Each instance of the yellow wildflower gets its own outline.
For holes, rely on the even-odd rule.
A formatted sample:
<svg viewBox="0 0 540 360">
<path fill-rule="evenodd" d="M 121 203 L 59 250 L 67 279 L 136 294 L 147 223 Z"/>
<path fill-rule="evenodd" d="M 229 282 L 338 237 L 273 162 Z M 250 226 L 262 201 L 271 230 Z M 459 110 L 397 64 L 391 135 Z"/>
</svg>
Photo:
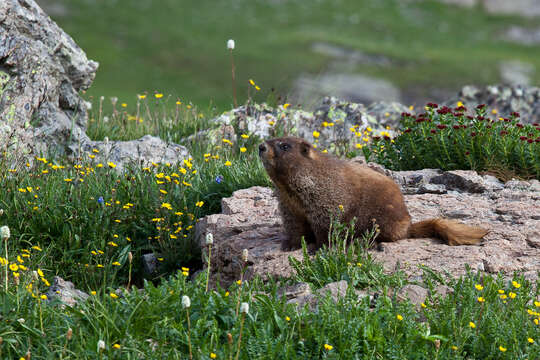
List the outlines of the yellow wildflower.
<svg viewBox="0 0 540 360">
<path fill-rule="evenodd" d="M 165 208 L 169 210 L 172 210 L 172 207 L 170 203 L 162 203 L 161 206 L 161 208 Z"/>
</svg>

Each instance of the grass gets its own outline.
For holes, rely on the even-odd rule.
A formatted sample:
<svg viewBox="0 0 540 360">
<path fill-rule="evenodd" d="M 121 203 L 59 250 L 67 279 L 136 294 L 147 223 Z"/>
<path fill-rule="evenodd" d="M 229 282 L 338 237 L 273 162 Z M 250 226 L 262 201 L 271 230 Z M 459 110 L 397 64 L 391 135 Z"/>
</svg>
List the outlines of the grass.
<svg viewBox="0 0 540 360">
<path fill-rule="evenodd" d="M 0 358 L 49 359 L 187 359 L 191 352 L 194 359 L 310 358 L 333 359 L 413 358 L 446 359 L 531 359 L 540 357 L 540 278 L 531 283 L 516 273 L 512 279 L 471 272 L 456 280 L 423 267 L 425 285 L 432 290 L 441 283 L 453 289 L 445 298 L 432 293 L 420 307 L 398 299 L 397 292 L 409 282 L 400 271 L 387 275 L 366 251 L 376 237 L 376 229 L 359 239 L 351 239 L 350 224 L 334 224 L 329 247 L 325 247 L 313 257 L 298 261 L 291 259 L 292 272 L 289 277 L 265 282 L 258 278 L 234 284 L 230 287 L 206 290 L 206 271 L 191 275 L 202 268 L 201 256 L 194 237 L 194 226 L 199 217 L 220 211 L 220 200 L 239 188 L 270 184 L 257 156 L 258 139 L 251 134 L 230 139 L 184 141 L 193 156 L 178 164 L 154 164 L 149 167 L 130 167 L 122 174 L 117 173 L 113 162 L 98 162 L 94 150 L 74 163 L 62 158 L 35 157 L 12 167 L 11 154 L 2 151 L 0 159 L 0 225 L 10 227 L 10 238 L 0 239 L 0 303 L 2 318 L 0 325 Z M 185 104 L 167 106 L 167 96 L 157 99 L 150 94 L 139 102 L 140 115 L 119 109 L 101 113 L 97 105 L 89 131 L 95 137 L 107 134 L 112 138 L 136 138 L 148 131 L 172 141 L 195 130 L 211 127 L 207 114 Z M 346 295 L 335 302 L 325 295 L 320 297 L 316 311 L 308 307 L 296 308 L 277 293 L 283 285 L 304 281 L 314 290 L 343 279 L 350 285 Z M 55 274 L 61 276 L 90 294 L 89 299 L 71 307 L 62 307 L 57 300 L 48 301 L 45 294 Z M 150 252 L 157 254 L 160 269 L 156 276 L 146 280 L 141 273 L 140 255 Z M 356 289 L 377 295 L 372 299 L 357 295 Z M 249 305 L 247 312 L 238 311 L 242 302 Z M 187 296 L 190 300 L 189 308 L 182 299 Z"/>
<path fill-rule="evenodd" d="M 334 60 L 311 50 L 313 43 L 324 42 L 352 50 L 389 58 L 394 64 L 390 67 L 374 64 L 360 64 L 353 66 L 352 71 L 380 77 L 392 81 L 407 93 L 414 92 L 425 96 L 433 89 L 449 89 L 453 91 L 465 84 L 485 84 L 499 82 L 499 63 L 504 60 L 523 60 L 540 69 L 540 49 L 500 41 L 500 33 L 512 24 L 532 28 L 539 26 L 538 20 L 486 14 L 478 8 L 468 9 L 431 1 L 404 2 L 395 0 L 340 0 L 337 7 L 335 1 L 321 0 L 315 5 L 300 1 L 281 2 L 242 0 L 215 2 L 203 2 L 163 0 L 158 2 L 135 2 L 127 0 L 97 3 L 80 0 L 61 0 L 68 10 L 67 15 L 54 18 L 100 66 L 95 82 L 86 95 L 96 98 L 101 95 L 117 97 L 133 111 L 135 107 L 135 94 L 147 90 L 162 92 L 203 108 L 209 106 L 208 99 L 214 99 L 213 105 L 220 110 L 230 109 L 232 103 L 229 58 L 225 43 L 229 37 L 236 40 L 235 59 L 237 70 L 238 94 L 246 94 L 250 77 L 255 79 L 263 89 L 254 99 L 261 102 L 273 87 L 279 95 L 287 96 L 296 78 L 303 73 L 317 75 L 325 72 Z M 531 80 L 532 84 L 540 82 L 540 73 L 536 72 Z"/>
</svg>

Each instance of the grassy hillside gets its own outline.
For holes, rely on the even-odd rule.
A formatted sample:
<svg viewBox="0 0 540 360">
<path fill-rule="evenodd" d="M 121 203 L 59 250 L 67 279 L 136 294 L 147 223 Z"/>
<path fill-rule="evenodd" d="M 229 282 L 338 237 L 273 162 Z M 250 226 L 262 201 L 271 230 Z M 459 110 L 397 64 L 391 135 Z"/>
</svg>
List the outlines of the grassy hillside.
<svg viewBox="0 0 540 360">
<path fill-rule="evenodd" d="M 265 98 L 272 87 L 286 96 L 292 83 L 301 73 L 320 74 L 327 70 L 332 58 L 311 51 L 313 43 L 322 42 L 389 58 L 393 65 L 389 67 L 373 64 L 359 64 L 348 70 L 389 79 L 407 92 L 427 93 L 432 88 L 456 89 L 467 83 L 482 84 L 499 81 L 498 64 L 503 59 L 516 59 L 528 62 L 540 70 L 540 49 L 511 44 L 500 40 L 500 32 L 512 24 L 528 27 L 540 25 L 539 21 L 487 15 L 479 9 L 467 9 L 426 1 L 368 0 L 271 1 L 267 0 L 203 1 L 179 0 L 133 1 L 37 0 L 41 3 L 63 4 L 67 12 L 53 17 L 100 66 L 95 82 L 88 94 L 94 96 L 117 96 L 132 106 L 137 93 L 158 91 L 178 95 L 182 100 L 205 106 L 212 102 L 221 110 L 231 106 L 230 64 L 225 42 L 230 38 L 236 39 L 235 57 L 241 96 L 247 96 L 247 80 L 252 78 L 262 87 L 258 100 Z M 537 71 L 534 79 L 537 84 L 540 76 Z"/>
</svg>

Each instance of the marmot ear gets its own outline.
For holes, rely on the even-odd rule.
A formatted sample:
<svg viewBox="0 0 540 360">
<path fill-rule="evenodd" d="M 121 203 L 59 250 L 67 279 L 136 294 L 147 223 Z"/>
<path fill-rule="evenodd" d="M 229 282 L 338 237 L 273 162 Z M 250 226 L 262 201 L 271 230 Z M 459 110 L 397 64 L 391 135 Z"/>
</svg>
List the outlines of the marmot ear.
<svg viewBox="0 0 540 360">
<path fill-rule="evenodd" d="M 312 145 L 304 141 L 300 145 L 300 150 L 301 154 L 308 158 L 311 157 Z"/>
</svg>

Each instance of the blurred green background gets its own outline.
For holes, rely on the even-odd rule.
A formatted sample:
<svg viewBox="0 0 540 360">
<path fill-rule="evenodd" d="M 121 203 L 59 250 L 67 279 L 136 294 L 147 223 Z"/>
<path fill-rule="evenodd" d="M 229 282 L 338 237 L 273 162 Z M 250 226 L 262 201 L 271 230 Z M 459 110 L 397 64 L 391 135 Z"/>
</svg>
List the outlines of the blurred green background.
<svg viewBox="0 0 540 360">
<path fill-rule="evenodd" d="M 358 101 L 370 101 L 379 99 L 398 100 L 408 105 L 440 100 L 455 93 L 465 84 L 481 85 L 513 80 L 538 84 L 540 77 L 540 45 L 525 45 L 509 39 L 512 26 L 531 33 L 540 29 L 540 18 L 488 13 L 482 5 L 464 7 L 427 0 L 146 0 L 36 0 L 58 24 L 100 65 L 94 84 L 87 93 L 87 97 L 116 96 L 130 108 L 135 104 L 136 94 L 162 92 L 203 107 L 213 104 L 221 111 L 232 107 L 230 60 L 226 45 L 228 38 L 237 41 L 234 55 L 237 72 L 239 102 L 245 101 L 249 93 L 258 101 L 266 99 L 272 90 L 284 100 L 302 102 L 307 106 L 316 103 L 318 96 L 330 93 Z M 262 88 L 257 92 L 248 83 L 251 78 Z"/>
</svg>

